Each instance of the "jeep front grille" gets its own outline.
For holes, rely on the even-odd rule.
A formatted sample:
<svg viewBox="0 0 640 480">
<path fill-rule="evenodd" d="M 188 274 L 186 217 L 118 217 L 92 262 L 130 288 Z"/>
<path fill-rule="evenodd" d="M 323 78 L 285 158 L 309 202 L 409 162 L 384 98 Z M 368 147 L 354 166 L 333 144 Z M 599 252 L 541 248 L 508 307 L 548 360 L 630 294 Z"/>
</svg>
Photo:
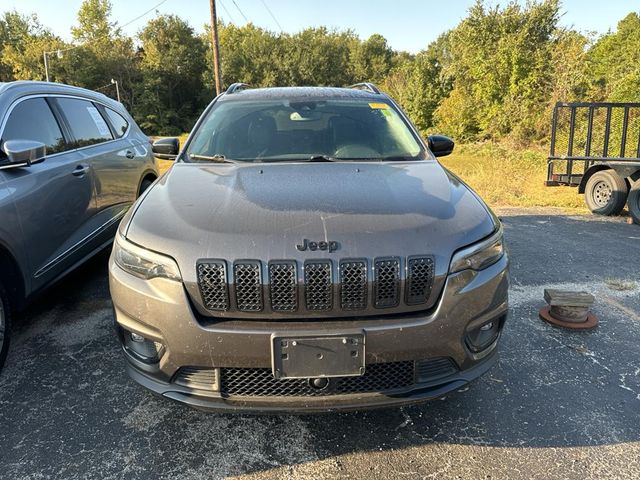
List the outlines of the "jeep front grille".
<svg viewBox="0 0 640 480">
<path fill-rule="evenodd" d="M 226 274 L 226 262 L 218 260 L 202 262 L 197 265 L 197 270 L 199 287 L 205 307 L 210 310 L 229 310 L 229 301 L 228 288 Z"/>
<path fill-rule="evenodd" d="M 234 263 L 234 279 L 236 303 L 239 310 L 249 312 L 261 311 L 263 308 L 263 299 L 261 275 L 261 266 L 260 262 L 253 260 L 246 260 L 242 261 L 238 261 Z"/>
<path fill-rule="evenodd" d="M 343 311 L 345 315 L 374 314 L 371 310 L 386 309 L 393 311 L 403 304 L 405 309 L 427 304 L 432 293 L 435 271 L 435 262 L 431 255 L 404 257 L 384 257 L 371 259 L 343 259 L 335 262 L 327 259 L 307 260 L 301 267 L 295 260 L 276 260 L 266 263 L 256 260 L 238 260 L 232 263 L 221 260 L 202 260 L 197 263 L 197 279 L 203 307 L 209 311 L 258 313 L 309 314 L 334 316 Z"/>
<path fill-rule="evenodd" d="M 432 257 L 409 257 L 407 267 L 408 273 L 407 277 L 406 300 L 407 304 L 411 305 L 424 303 L 429 296 L 431 292 L 434 274 L 433 270 L 434 266 L 434 261 Z"/>
<path fill-rule="evenodd" d="M 297 289 L 296 266 L 294 261 L 282 261 L 280 262 L 269 262 L 269 268 L 270 292 L 271 308 L 275 311 L 293 311 L 297 310 L 298 303 L 297 298 Z"/>
<path fill-rule="evenodd" d="M 345 310 L 361 310 L 365 308 L 367 303 L 367 264 L 366 260 L 343 260 L 340 264 L 340 275 L 341 307 Z"/>
<path fill-rule="evenodd" d="M 270 368 L 221 368 L 221 394 L 228 397 L 241 396 L 251 396 L 266 397 L 279 396 L 288 397 L 311 396 L 322 396 L 344 394 L 381 392 L 410 387 L 414 384 L 414 362 L 410 361 L 372 364 L 366 366 L 365 374 L 361 376 L 347 377 L 339 377 L 331 379 L 329 387 L 325 390 L 318 390 L 310 387 L 306 379 L 275 379 Z"/>
<path fill-rule="evenodd" d="M 376 308 L 385 308 L 398 306 L 399 300 L 399 288 L 400 262 L 398 258 L 386 258 L 384 259 L 377 259 L 375 263 L 375 304 Z"/>
<path fill-rule="evenodd" d="M 225 397 L 241 397 L 245 396 L 260 397 L 304 397 L 362 393 L 385 392 L 413 387 L 417 384 L 443 382 L 459 371 L 457 366 L 452 359 L 445 357 L 438 357 L 422 360 L 367 364 L 364 376 L 338 377 L 331 379 L 328 389 L 320 390 L 312 388 L 306 379 L 275 379 L 270 368 L 251 368 L 229 367 L 216 368 L 198 367 L 181 367 L 173 378 L 173 383 L 195 390 L 218 391 Z"/>
<path fill-rule="evenodd" d="M 305 300 L 307 310 L 314 311 L 323 311 L 330 310 L 333 305 L 333 287 L 331 261 L 309 261 L 305 262 L 304 272 L 305 280 Z"/>
</svg>

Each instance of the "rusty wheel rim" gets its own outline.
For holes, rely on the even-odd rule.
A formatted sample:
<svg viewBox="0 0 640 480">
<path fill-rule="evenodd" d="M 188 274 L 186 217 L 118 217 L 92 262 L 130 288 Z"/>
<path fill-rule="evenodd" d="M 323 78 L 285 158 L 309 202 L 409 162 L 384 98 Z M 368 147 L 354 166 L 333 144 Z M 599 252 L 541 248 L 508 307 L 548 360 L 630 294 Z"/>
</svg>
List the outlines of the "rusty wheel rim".
<svg viewBox="0 0 640 480">
<path fill-rule="evenodd" d="M 545 306 L 538 312 L 541 319 L 553 326 L 574 330 L 589 330 L 595 328 L 598 324 L 598 319 L 591 313 L 588 314 L 585 322 L 579 322 L 581 323 L 563 321 L 557 319 L 550 314 L 550 306 Z"/>
</svg>

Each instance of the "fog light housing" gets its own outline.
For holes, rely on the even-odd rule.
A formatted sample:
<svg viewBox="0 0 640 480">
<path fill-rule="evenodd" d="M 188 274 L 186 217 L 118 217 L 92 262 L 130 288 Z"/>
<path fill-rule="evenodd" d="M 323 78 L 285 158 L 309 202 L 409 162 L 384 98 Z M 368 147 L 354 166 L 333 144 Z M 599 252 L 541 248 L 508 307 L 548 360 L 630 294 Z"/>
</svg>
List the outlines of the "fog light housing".
<svg viewBox="0 0 640 480">
<path fill-rule="evenodd" d="M 127 352 L 135 358 L 145 363 L 157 363 L 164 352 L 164 347 L 161 343 L 146 338 L 139 334 L 125 330 L 123 333 L 124 346 Z"/>
<path fill-rule="evenodd" d="M 493 320 L 485 323 L 478 327 L 467 331 L 465 340 L 468 347 L 472 352 L 477 353 L 482 351 L 494 344 L 499 335 L 503 319 Z"/>
</svg>

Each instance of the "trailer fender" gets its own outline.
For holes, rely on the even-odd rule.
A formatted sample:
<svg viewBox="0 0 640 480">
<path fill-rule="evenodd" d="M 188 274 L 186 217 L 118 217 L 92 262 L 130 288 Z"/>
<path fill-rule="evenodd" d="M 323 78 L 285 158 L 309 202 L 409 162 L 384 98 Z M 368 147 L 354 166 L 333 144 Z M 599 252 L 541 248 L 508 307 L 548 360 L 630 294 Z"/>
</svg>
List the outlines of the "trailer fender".
<svg viewBox="0 0 640 480">
<path fill-rule="evenodd" d="M 611 167 L 607 165 L 603 164 L 596 164 L 589 168 L 584 174 L 579 185 L 578 190 L 579 193 L 582 194 L 585 192 L 585 188 L 588 181 L 590 177 L 594 174 L 599 171 L 610 169 Z"/>
<path fill-rule="evenodd" d="M 578 188 L 578 192 L 583 195 L 587 182 L 592 175 L 599 171 L 610 169 L 614 170 L 621 178 L 625 179 L 628 185 L 629 185 L 640 178 L 640 168 L 636 165 L 614 164 L 597 164 L 590 167 L 585 173 L 582 178 Z"/>
</svg>

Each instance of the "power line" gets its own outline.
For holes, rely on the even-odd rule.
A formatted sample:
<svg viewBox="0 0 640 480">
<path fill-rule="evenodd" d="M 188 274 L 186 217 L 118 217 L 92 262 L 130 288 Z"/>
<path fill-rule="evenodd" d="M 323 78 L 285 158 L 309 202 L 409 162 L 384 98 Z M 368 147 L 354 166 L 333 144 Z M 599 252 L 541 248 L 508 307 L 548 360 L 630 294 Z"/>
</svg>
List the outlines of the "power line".
<svg viewBox="0 0 640 480">
<path fill-rule="evenodd" d="M 262 3 L 274 21 L 280 29 L 281 33 L 283 30 L 283 28 L 282 27 L 271 10 L 268 6 L 265 0 L 261 0 Z"/>
<path fill-rule="evenodd" d="M 241 15 L 244 19 L 246 23 L 249 23 L 249 21 L 240 8 L 236 2 L 236 0 L 232 0 L 233 3 L 236 7 L 240 13 Z"/>
<path fill-rule="evenodd" d="M 128 26 L 157 8 L 166 2 L 168 0 L 162 0 L 154 6 L 148 10 L 133 19 L 126 23 L 120 26 L 120 28 L 122 28 Z"/>
<path fill-rule="evenodd" d="M 226 6 L 225 5 L 222 1 L 223 0 L 219 0 L 222 7 L 226 13 L 232 23 L 236 23 L 234 18 L 230 13 Z"/>
</svg>

